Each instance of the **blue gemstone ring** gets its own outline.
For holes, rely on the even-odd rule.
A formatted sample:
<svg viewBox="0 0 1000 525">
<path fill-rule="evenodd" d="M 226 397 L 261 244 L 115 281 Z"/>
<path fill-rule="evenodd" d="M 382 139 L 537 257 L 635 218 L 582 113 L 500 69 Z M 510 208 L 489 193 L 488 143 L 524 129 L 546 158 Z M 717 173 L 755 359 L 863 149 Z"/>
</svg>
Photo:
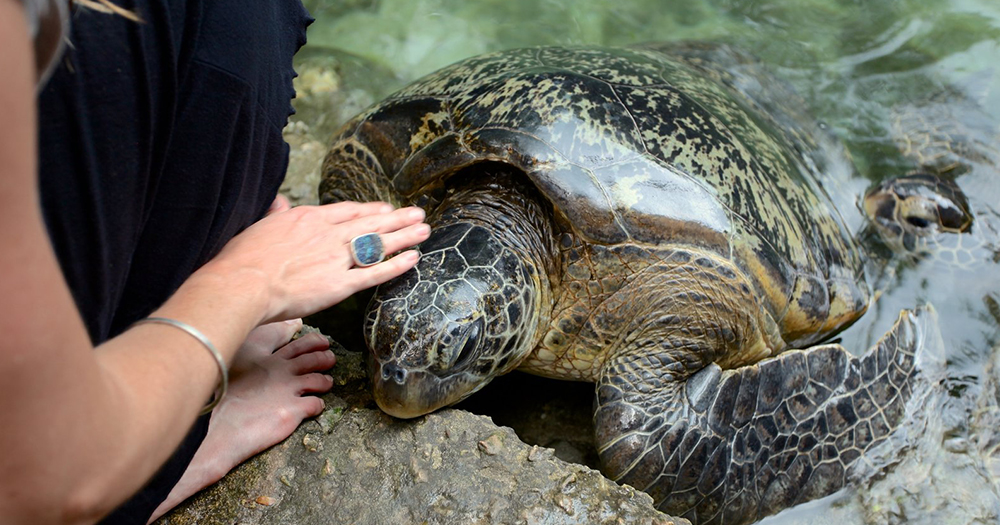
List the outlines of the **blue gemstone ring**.
<svg viewBox="0 0 1000 525">
<path fill-rule="evenodd" d="M 378 233 L 367 233 L 353 238 L 349 243 L 351 255 L 356 266 L 363 267 L 371 266 L 383 261 L 385 257 L 384 246 Z"/>
</svg>

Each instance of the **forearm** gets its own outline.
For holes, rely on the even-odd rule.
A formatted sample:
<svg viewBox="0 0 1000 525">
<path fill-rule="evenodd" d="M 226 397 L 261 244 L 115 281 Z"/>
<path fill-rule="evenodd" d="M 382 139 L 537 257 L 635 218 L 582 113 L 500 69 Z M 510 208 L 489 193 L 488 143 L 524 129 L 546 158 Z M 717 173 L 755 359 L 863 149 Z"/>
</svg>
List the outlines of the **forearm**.
<svg viewBox="0 0 1000 525">
<path fill-rule="evenodd" d="M 162 325 L 139 325 L 94 349 L 48 242 L 39 206 L 32 52 L 20 1 L 0 0 L 0 113 L 5 117 L 0 129 L 0 300 L 0 515 L 5 523 L 83 523 L 96 521 L 143 486 L 176 448 L 218 382 L 216 361 L 200 343 L 182 330 Z M 367 268 L 355 268 L 347 246 L 351 238 L 370 232 L 381 233 L 387 254 L 398 252 L 425 240 L 430 232 L 419 209 L 395 210 L 382 203 L 341 203 L 320 207 L 302 207 L 270 215 L 231 240 L 218 256 L 194 275 L 154 314 L 188 323 L 204 333 L 229 363 L 249 332 L 259 323 L 298 317 L 326 308 L 359 290 L 396 277 L 416 264 L 416 252 L 409 251 Z"/>
<path fill-rule="evenodd" d="M 36 312 L 45 307 L 52 317 L 39 321 L 37 314 L 5 319 L 15 324 L 8 333 L 32 348 L 5 361 L 0 369 L 2 435 L 0 442 L 4 455 L 0 473 L 3 495 L 0 513 L 12 522 L 87 522 L 100 518 L 141 487 L 177 447 L 218 382 L 217 364 L 201 343 L 179 329 L 162 325 L 137 326 L 93 350 L 67 293 L 54 302 L 53 290 L 25 290 L 48 300 L 19 305 L 19 312 Z M 238 279 L 196 274 L 156 314 L 189 322 L 210 338 L 228 362 L 263 313 L 258 299 L 238 291 L 256 287 L 242 286 Z"/>
<path fill-rule="evenodd" d="M 134 327 L 97 348 L 95 354 L 106 383 L 118 394 L 114 412 L 103 415 L 120 423 L 120 434 L 109 439 L 109 445 L 99 452 L 107 458 L 95 458 L 88 467 L 97 467 L 96 478 L 84 477 L 90 485 L 102 476 L 107 484 L 98 494 L 131 494 L 149 479 L 181 441 L 199 412 L 209 399 L 220 380 L 218 366 L 208 349 L 189 334 L 178 328 L 161 324 L 143 324 Z M 228 365 L 248 334 L 258 323 L 264 314 L 262 297 L 256 291 L 261 288 L 238 275 L 216 275 L 202 271 L 189 279 L 173 297 L 150 315 L 183 321 L 201 331 L 222 355 Z M 112 460 L 120 464 L 115 473 L 103 471 Z"/>
<path fill-rule="evenodd" d="M 0 199 L 0 244 L 12 248 L 0 251 L 0 268 L 11 269 L 9 278 L 0 280 L 0 293 L 12 315 L 0 316 L 0 333 L 5 333 L 5 359 L 0 360 L 0 428 L 9 429 L 0 435 L 0 495 L 0 514 L 13 523 L 90 522 L 119 505 L 151 476 L 181 440 L 219 378 L 215 360 L 199 342 L 183 331 L 164 325 L 138 325 L 93 351 L 45 238 L 34 196 Z M 426 239 L 428 230 L 418 209 L 385 213 L 381 205 L 344 204 L 324 208 L 292 209 L 261 221 L 229 243 L 218 257 L 193 275 L 169 301 L 152 314 L 184 321 L 204 332 L 229 362 L 250 330 L 260 322 L 299 317 L 327 307 L 360 289 L 394 277 L 413 266 L 417 259 L 411 251 L 369 268 L 352 268 L 346 244 L 350 238 L 366 231 L 391 231 L 384 236 L 386 251 L 397 251 Z M 54 422 L 61 427 L 58 434 L 51 431 Z"/>
</svg>

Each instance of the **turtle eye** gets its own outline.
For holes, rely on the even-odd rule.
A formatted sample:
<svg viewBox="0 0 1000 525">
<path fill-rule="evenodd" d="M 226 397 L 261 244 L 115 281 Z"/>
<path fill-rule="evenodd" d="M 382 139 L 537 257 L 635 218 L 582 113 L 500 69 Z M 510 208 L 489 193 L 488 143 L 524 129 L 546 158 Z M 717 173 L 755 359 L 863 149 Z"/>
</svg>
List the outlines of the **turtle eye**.
<svg viewBox="0 0 1000 525">
<path fill-rule="evenodd" d="M 905 220 L 911 225 L 917 228 L 922 229 L 926 228 L 930 225 L 930 221 L 924 218 L 916 216 L 908 216 Z"/>
<path fill-rule="evenodd" d="M 911 196 L 900 203 L 899 212 L 899 218 L 906 223 L 903 226 L 917 235 L 926 235 L 932 232 L 934 226 L 938 225 L 939 221 L 937 205 L 932 200 L 917 196 Z"/>
<path fill-rule="evenodd" d="M 480 336 L 483 326 L 483 318 L 480 317 L 470 325 L 462 346 L 458 352 L 456 359 L 451 369 L 459 369 L 465 366 L 474 356 L 479 345 Z"/>
</svg>

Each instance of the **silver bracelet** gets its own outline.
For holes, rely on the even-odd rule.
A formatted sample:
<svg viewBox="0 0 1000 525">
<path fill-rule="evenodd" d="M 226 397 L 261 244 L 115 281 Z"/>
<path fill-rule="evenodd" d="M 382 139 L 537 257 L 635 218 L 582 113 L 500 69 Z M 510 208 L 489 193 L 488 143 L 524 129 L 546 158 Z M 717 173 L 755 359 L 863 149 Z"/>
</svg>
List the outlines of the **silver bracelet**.
<svg viewBox="0 0 1000 525">
<path fill-rule="evenodd" d="M 228 370 L 224 359 L 221 354 L 206 336 L 189 324 L 169 318 L 159 317 L 148 317 L 133 323 L 133 326 L 152 323 L 168 325 L 178 328 L 193 337 L 203 345 L 212 355 L 218 366 L 220 374 L 220 382 L 213 398 L 201 411 L 200 416 L 210 412 L 217 406 L 228 390 Z"/>
</svg>

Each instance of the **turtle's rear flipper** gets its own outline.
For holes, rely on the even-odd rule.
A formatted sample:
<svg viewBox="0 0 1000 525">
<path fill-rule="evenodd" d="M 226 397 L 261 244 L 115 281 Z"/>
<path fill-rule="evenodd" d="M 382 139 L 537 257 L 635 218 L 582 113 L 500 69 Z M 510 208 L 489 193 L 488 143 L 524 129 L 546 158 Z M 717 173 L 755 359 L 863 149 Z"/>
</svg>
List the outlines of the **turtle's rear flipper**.
<svg viewBox="0 0 1000 525">
<path fill-rule="evenodd" d="M 598 384 L 595 417 L 598 448 L 607 475 L 651 494 L 661 510 L 690 519 L 694 523 L 749 523 L 793 505 L 830 494 L 844 485 L 864 454 L 883 442 L 900 424 L 921 368 L 920 354 L 931 342 L 926 325 L 934 322 L 933 309 L 902 312 L 898 321 L 879 343 L 860 358 L 851 355 L 838 345 L 825 345 L 802 351 L 791 351 L 750 366 L 725 371 L 713 364 L 682 381 L 659 382 L 646 362 L 624 353 L 608 362 Z"/>
</svg>

